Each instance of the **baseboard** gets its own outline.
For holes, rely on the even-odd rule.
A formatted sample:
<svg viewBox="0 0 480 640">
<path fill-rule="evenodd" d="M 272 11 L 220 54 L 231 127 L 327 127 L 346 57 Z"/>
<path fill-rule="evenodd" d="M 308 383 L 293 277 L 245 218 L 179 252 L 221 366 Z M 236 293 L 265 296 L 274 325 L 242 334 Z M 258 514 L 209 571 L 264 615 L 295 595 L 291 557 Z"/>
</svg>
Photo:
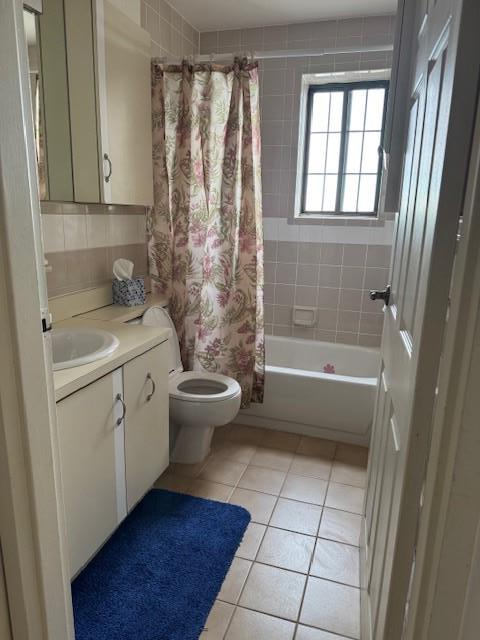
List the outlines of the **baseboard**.
<svg viewBox="0 0 480 640">
<path fill-rule="evenodd" d="M 316 437 L 363 446 L 368 446 L 370 439 L 369 434 L 363 435 L 350 433 L 324 427 L 310 425 L 288 421 L 280 420 L 276 418 L 267 418 L 245 414 L 241 411 L 233 422 L 235 424 L 244 425 L 299 434 L 302 435 Z"/>
</svg>

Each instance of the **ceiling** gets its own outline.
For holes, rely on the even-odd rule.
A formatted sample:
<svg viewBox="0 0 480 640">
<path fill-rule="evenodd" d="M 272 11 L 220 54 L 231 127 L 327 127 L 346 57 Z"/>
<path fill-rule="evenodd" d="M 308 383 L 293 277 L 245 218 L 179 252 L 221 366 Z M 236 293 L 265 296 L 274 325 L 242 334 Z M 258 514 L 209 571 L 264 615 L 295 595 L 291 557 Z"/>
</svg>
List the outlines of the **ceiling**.
<svg viewBox="0 0 480 640">
<path fill-rule="evenodd" d="M 188 21 L 195 27 L 201 31 L 221 30 L 296 23 L 335 18 L 357 17 L 362 16 L 395 13 L 397 5 L 397 0 L 219 0 L 169 0 L 170 4 Z"/>
</svg>

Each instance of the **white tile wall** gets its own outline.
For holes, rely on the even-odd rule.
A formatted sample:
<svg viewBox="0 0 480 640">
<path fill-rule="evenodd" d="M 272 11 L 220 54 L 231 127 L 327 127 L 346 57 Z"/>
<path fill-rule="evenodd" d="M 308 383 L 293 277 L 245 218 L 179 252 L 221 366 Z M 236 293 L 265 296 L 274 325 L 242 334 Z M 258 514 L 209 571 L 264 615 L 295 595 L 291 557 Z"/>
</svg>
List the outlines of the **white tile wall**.
<svg viewBox="0 0 480 640">
<path fill-rule="evenodd" d="M 394 221 L 387 220 L 382 226 L 342 226 L 325 224 L 319 225 L 301 225 L 289 224 L 286 218 L 264 218 L 264 240 L 273 241 L 287 241 L 305 243 L 316 243 L 337 244 L 341 242 L 342 244 L 391 245 L 394 227 Z"/>
</svg>

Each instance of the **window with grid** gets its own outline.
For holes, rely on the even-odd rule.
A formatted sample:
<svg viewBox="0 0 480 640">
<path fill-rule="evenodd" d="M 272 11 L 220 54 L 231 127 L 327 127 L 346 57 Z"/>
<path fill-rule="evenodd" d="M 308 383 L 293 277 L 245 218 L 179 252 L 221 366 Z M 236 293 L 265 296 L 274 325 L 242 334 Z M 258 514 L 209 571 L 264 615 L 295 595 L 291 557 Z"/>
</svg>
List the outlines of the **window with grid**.
<svg viewBox="0 0 480 640">
<path fill-rule="evenodd" d="M 308 91 L 306 133 L 301 208 L 301 214 L 349 214 L 372 215 L 377 211 L 380 183 L 381 159 L 380 149 L 383 139 L 388 86 L 388 81 L 368 81 L 359 83 L 311 85 Z"/>
</svg>

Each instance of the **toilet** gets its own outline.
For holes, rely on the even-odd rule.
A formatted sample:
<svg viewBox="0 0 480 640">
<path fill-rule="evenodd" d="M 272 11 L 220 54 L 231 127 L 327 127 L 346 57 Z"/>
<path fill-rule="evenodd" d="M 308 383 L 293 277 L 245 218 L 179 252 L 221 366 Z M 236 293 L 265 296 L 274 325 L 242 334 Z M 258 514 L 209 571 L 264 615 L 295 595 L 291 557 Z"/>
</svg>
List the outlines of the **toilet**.
<svg viewBox="0 0 480 640">
<path fill-rule="evenodd" d="M 179 344 L 175 328 L 166 308 L 159 306 L 152 306 L 143 315 L 142 324 L 146 326 L 171 328 L 172 334 L 170 341 L 169 364 L 169 397 L 170 421 L 179 429 L 170 458 L 172 462 L 191 464 L 201 462 L 208 456 L 215 427 L 225 425 L 234 419 L 239 410 L 241 402 L 241 388 L 237 381 L 224 375 L 195 371 L 184 372 L 181 360 Z"/>
</svg>

